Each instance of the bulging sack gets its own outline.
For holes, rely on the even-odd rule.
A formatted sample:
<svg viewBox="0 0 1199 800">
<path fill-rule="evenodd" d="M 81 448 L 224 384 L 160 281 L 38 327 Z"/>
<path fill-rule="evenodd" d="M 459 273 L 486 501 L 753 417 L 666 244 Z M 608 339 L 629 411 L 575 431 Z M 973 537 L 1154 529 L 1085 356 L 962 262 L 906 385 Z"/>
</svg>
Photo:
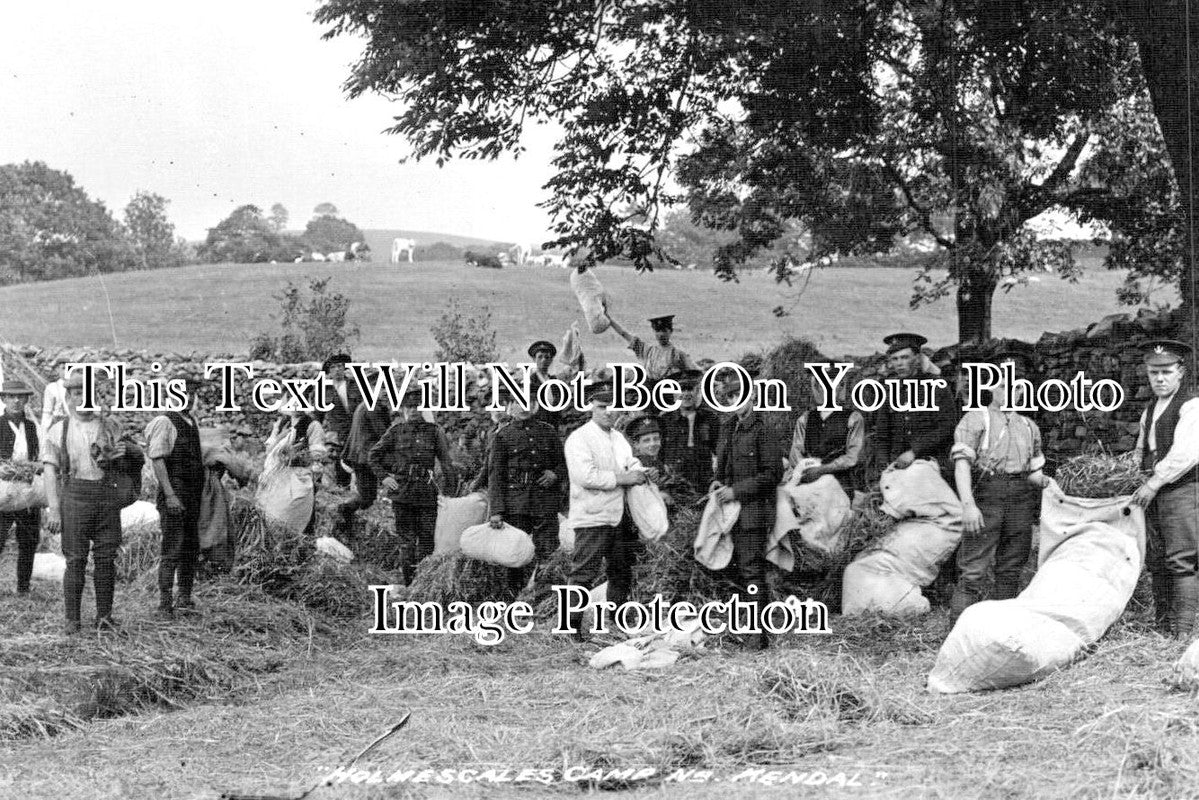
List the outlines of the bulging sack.
<svg viewBox="0 0 1199 800">
<path fill-rule="evenodd" d="M 961 504 L 941 475 L 934 461 L 917 461 L 905 470 L 885 470 L 880 483 L 883 494 L 883 511 L 901 521 L 876 546 L 862 553 L 846 568 L 842 583 L 842 612 L 847 615 L 870 612 L 904 615 L 928 613 L 929 604 L 919 589 L 930 584 L 936 577 L 940 564 L 951 555 L 961 538 Z"/>
<path fill-rule="evenodd" d="M 594 334 L 602 333 L 610 327 L 611 322 L 606 312 L 607 298 L 598 279 L 591 269 L 581 272 L 572 269 L 570 276 L 570 282 L 582 309 L 590 331 Z"/>
<path fill-rule="evenodd" d="M 29 484 L 22 481 L 0 481 L 0 513 L 8 513 L 35 508 L 41 508 L 47 505 L 44 483 L 44 476 L 38 473 Z"/>
<path fill-rule="evenodd" d="M 578 370 L 583 369 L 583 355 L 579 339 L 580 333 L 577 321 L 571 324 L 563 338 L 560 355 L 560 360 L 566 367 Z"/>
<path fill-rule="evenodd" d="M 531 563 L 535 554 L 534 542 L 529 534 L 506 523 L 500 529 L 492 528 L 490 524 L 485 523 L 467 528 L 461 535 L 459 545 L 462 553 L 470 558 L 511 568 L 519 568 Z"/>
<path fill-rule="evenodd" d="M 742 506 L 737 500 L 721 504 L 712 493 L 704 510 L 694 543 L 694 553 L 696 561 L 709 569 L 718 570 L 727 567 L 731 561 L 733 553 L 732 529 L 736 522 Z"/>
<path fill-rule="evenodd" d="M 792 535 L 797 534 L 804 545 L 823 555 L 833 557 L 845 548 L 847 533 L 843 526 L 851 511 L 850 499 L 838 481 L 829 474 L 807 484 L 785 484 L 778 487 L 776 495 L 776 516 L 775 525 L 767 544 L 767 559 L 785 571 L 794 570 L 795 550 Z"/>
<path fill-rule="evenodd" d="M 1039 558 L 1040 566 L 1028 587 L 1015 599 L 980 604 L 989 608 L 983 616 L 972 614 L 977 605 L 964 612 L 940 651 L 928 685 L 936 691 L 966 691 L 1015 685 L 1035 680 L 1071 662 L 1089 645 L 1097 641 L 1120 616 L 1133 593 L 1143 565 L 1145 541 L 1145 521 L 1142 509 L 1129 506 L 1130 497 L 1090 499 L 1066 496 L 1054 481 L 1042 493 Z M 999 676 L 1000 684 L 991 672 L 977 668 L 998 647 L 993 619 L 989 615 L 1020 621 L 1034 619 L 1036 625 L 1021 629 L 1027 622 L 1003 627 L 1002 649 L 1019 650 L 1023 660 L 1011 662 Z M 934 686 L 959 687 L 942 690 Z"/>
<path fill-rule="evenodd" d="M 942 645 L 935 664 L 928 677 L 927 688 L 936 693 L 955 693 L 1011 687 L 1039 679 L 1070 663 L 1085 646 L 1083 640 L 1068 627 L 1051 618 L 1016 604 L 1015 600 L 981 602 L 966 608 Z"/>
<path fill-rule="evenodd" d="M 631 516 L 638 530 L 641 539 L 648 541 L 656 541 L 666 534 L 669 524 L 666 506 L 660 491 L 652 482 L 628 487 L 626 491 L 626 502 Z"/>
<path fill-rule="evenodd" d="M 488 515 L 488 503 L 486 495 L 480 491 L 456 498 L 438 497 L 438 509 L 434 533 L 435 543 L 434 554 L 436 555 L 459 548 L 459 541 L 462 534 L 467 528 L 485 523 Z"/>
<path fill-rule="evenodd" d="M 285 526 L 295 533 L 300 533 L 305 529 L 313 511 L 313 494 L 310 474 L 305 469 L 281 467 L 264 472 L 260 478 L 254 501 L 265 517 Z"/>
</svg>

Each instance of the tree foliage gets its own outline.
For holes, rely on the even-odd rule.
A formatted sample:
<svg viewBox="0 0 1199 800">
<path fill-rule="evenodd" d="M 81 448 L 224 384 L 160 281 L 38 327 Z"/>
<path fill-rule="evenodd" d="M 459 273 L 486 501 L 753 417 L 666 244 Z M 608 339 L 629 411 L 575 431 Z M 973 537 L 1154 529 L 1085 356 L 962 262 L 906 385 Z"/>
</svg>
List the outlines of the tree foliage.
<svg viewBox="0 0 1199 800">
<path fill-rule="evenodd" d="M 135 263 L 132 249 L 121 227 L 101 202 L 92 200 L 67 172 L 51 168 L 41 161 L 0 166 L 0 281 L 45 280 L 130 269 Z"/>
<path fill-rule="evenodd" d="M 251 357 L 288 363 L 323 359 L 332 353 L 349 351 L 350 342 L 360 336 L 359 328 L 349 323 L 348 315 L 350 302 L 343 294 L 329 291 L 330 277 L 311 280 L 306 290 L 289 281 L 281 293 L 273 296 L 280 306 L 279 334 L 260 332 L 251 344 Z"/>
<path fill-rule="evenodd" d="M 286 227 L 289 217 L 288 209 L 280 203 L 276 203 L 271 206 L 269 220 L 274 230 L 281 233 Z"/>
<path fill-rule="evenodd" d="M 177 266 L 182 263 L 183 255 L 175 240 L 175 228 L 166 215 L 167 199 L 155 193 L 139 190 L 126 206 L 124 212 L 124 224 L 140 269 L 151 269 Z"/>
<path fill-rule="evenodd" d="M 478 0 L 390 3 L 379 0 L 326 0 L 315 16 L 330 35 L 364 35 L 365 51 L 346 83 L 351 96 L 374 91 L 402 98 L 404 110 L 391 131 L 407 138 L 417 158 L 490 158 L 521 150 L 521 134 L 529 123 L 553 119 L 562 127 L 546 206 L 555 218 L 556 247 L 588 248 L 588 259 L 629 258 L 643 270 L 672 259 L 655 238 L 665 208 L 685 201 L 695 222 L 734 236 L 715 251 L 717 273 L 732 280 L 738 267 L 800 226 L 811 234 L 813 255 L 889 250 L 896 237 L 919 232 L 934 237 L 944 250 L 936 265 L 917 276 L 914 304 L 956 293 L 962 341 L 989 337 L 991 300 L 1000 279 L 1048 262 L 1069 278 L 1077 273 L 1069 252 L 1021 233 L 1023 222 L 1056 205 L 1095 217 L 1112 212 L 1124 174 L 1099 174 L 1099 164 L 1123 168 L 1124 161 L 1099 155 L 1127 137 L 1111 134 L 1130 113 L 1146 113 L 1146 90 L 1136 55 L 1114 5 L 1067 1 L 903 0 L 761 0 L 645 0 L 641 2 Z M 1143 186 L 1125 191 L 1125 198 L 1151 191 Z M 790 259 L 785 253 L 777 262 L 781 276 Z"/>
<path fill-rule="evenodd" d="M 312 250 L 323 253 L 338 251 L 349 251 L 353 243 L 365 243 L 365 235 L 355 224 L 334 215 L 323 215 L 314 218 L 307 223 L 303 240 Z"/>
<path fill-rule="evenodd" d="M 237 208 L 214 228 L 209 229 L 205 244 L 201 248 L 201 257 L 210 262 L 260 263 L 275 260 L 291 260 L 299 251 L 297 244 L 289 241 L 276 231 L 256 205 L 244 205 Z"/>
</svg>

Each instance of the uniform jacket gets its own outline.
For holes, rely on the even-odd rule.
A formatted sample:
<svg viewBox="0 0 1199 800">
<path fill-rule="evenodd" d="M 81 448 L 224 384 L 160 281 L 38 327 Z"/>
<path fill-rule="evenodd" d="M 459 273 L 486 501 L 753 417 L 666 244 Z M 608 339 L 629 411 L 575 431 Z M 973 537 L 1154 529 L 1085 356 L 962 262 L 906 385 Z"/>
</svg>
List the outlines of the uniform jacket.
<svg viewBox="0 0 1199 800">
<path fill-rule="evenodd" d="M 944 471 L 947 467 L 951 449 L 954 442 L 954 433 L 960 414 L 958 407 L 947 388 L 939 388 L 934 393 L 934 401 L 937 411 L 894 411 L 885 404 L 875 413 L 874 430 L 875 447 L 882 458 L 888 463 L 893 461 L 910 448 L 917 458 L 936 458 Z M 923 379 L 933 377 L 925 374 L 916 374 L 912 379 Z"/>
<path fill-rule="evenodd" d="M 679 410 L 659 415 L 658 420 L 662 435 L 662 462 L 674 469 L 692 484 L 696 490 L 704 492 L 711 481 L 712 461 L 719 433 L 719 421 L 706 409 L 697 409 L 692 431 L 693 447 L 688 447 L 688 421 Z"/>
<path fill-rule="evenodd" d="M 368 464 L 370 451 L 391 425 L 391 415 L 386 403 L 380 400 L 373 411 L 361 404 L 355 409 L 351 425 L 341 455 L 342 459 L 348 464 L 361 465 Z"/>
<path fill-rule="evenodd" d="M 490 448 L 488 484 L 491 514 L 500 516 L 523 514 L 538 516 L 555 516 L 558 508 L 561 482 L 567 475 L 563 446 L 554 427 L 534 417 L 527 420 L 515 420 L 501 427 L 495 434 Z M 539 487 L 536 482 L 547 469 L 558 475 L 558 481 L 548 487 Z"/>
<path fill-rule="evenodd" d="M 570 479 L 570 499 L 569 522 L 572 527 L 614 526 L 619 524 L 624 514 L 624 489 L 616 484 L 615 472 L 632 470 L 642 466 L 632 453 L 631 447 L 622 433 L 613 429 L 604 432 L 594 421 L 589 421 L 569 435 L 565 444 L 565 459 Z"/>
<path fill-rule="evenodd" d="M 399 484 L 399 489 L 391 494 L 391 501 L 402 504 L 424 506 L 436 506 L 437 492 L 433 479 L 434 462 L 440 462 L 448 484 L 454 483 L 456 478 L 450 459 L 447 439 L 441 428 L 416 416 L 411 422 L 396 421 L 369 452 L 369 464 L 381 480 L 392 475 Z"/>
<path fill-rule="evenodd" d="M 725 419 L 717 449 L 715 480 L 733 489 L 735 499 L 742 504 L 738 525 L 746 528 L 770 527 L 773 523 L 777 486 L 781 481 L 783 470 L 782 462 L 784 454 L 781 442 L 769 432 L 759 414 L 751 411 L 747 418 L 739 420 L 735 414 Z"/>
</svg>

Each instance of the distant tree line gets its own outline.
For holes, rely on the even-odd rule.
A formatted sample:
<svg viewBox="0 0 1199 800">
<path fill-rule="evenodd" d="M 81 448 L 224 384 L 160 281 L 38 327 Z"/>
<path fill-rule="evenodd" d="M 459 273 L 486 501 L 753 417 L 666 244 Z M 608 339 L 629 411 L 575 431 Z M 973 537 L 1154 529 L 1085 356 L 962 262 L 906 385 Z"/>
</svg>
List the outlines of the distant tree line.
<svg viewBox="0 0 1199 800">
<path fill-rule="evenodd" d="M 316 206 L 302 234 L 284 231 L 290 215 L 281 203 L 273 204 L 268 216 L 257 205 L 242 205 L 209 231 L 205 242 L 199 249 L 200 259 L 210 262 L 258 263 L 262 262 L 308 260 L 312 253 L 350 252 L 356 243 L 362 256 L 366 241 L 363 232 L 354 224 L 343 218 L 334 204 L 325 202 Z"/>
</svg>

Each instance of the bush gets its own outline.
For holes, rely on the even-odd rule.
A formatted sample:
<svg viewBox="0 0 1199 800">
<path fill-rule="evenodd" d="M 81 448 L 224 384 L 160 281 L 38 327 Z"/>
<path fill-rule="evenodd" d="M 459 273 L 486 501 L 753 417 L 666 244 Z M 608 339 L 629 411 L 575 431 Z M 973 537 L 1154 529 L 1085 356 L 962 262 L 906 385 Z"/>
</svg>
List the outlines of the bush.
<svg viewBox="0 0 1199 800">
<path fill-rule="evenodd" d="M 474 307 L 461 307 L 456 299 L 451 299 L 448 310 L 444 312 L 431 329 L 437 348 L 435 355 L 436 361 L 479 363 L 492 362 L 498 360 L 497 335 L 491 324 L 491 313 L 488 306 Z"/>
<path fill-rule="evenodd" d="M 280 302 L 282 312 L 281 333 L 277 338 L 266 332 L 257 334 L 251 343 L 251 358 L 292 363 L 302 361 L 320 361 L 332 353 L 348 351 L 350 340 L 360 336 L 358 326 L 350 326 L 347 319 L 350 300 L 340 293 L 327 293 L 331 276 L 321 280 L 310 281 L 308 294 L 290 281 L 282 293 L 273 297 Z"/>
</svg>

